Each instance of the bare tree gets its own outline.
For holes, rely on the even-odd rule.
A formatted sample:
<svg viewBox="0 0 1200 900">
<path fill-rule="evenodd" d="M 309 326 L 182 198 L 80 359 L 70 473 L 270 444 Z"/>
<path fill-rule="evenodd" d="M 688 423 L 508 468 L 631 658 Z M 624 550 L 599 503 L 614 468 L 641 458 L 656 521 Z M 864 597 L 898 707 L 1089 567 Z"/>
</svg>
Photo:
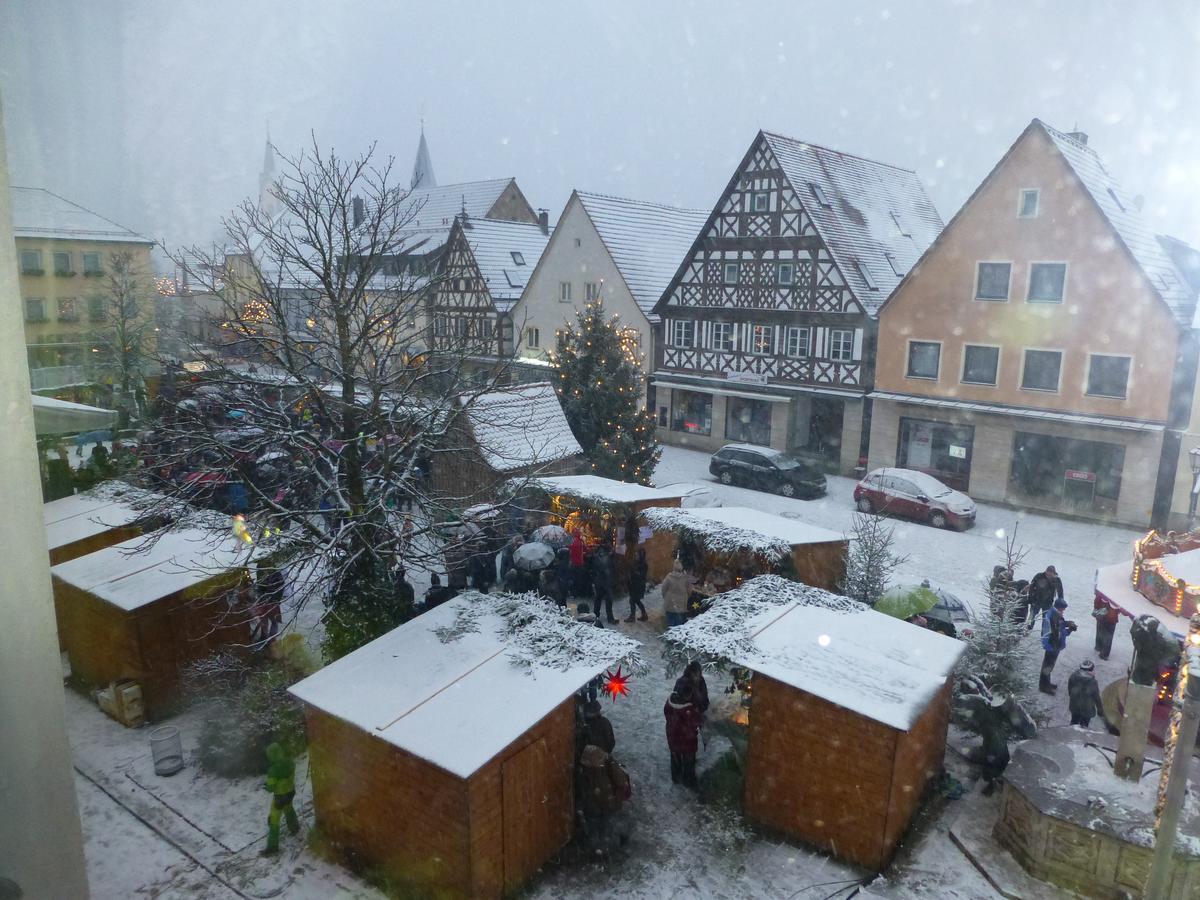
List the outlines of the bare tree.
<svg viewBox="0 0 1200 900">
<path fill-rule="evenodd" d="M 134 254 L 127 251 L 116 251 L 110 253 L 102 287 L 89 298 L 92 305 L 90 315 L 100 326 L 91 334 L 97 354 L 95 364 L 100 373 L 111 382 L 114 396 L 113 401 L 119 413 L 119 427 L 127 427 L 134 413 L 139 419 L 145 414 L 145 367 L 155 356 L 153 292 L 149 282 L 149 274 L 142 270 Z"/>
<path fill-rule="evenodd" d="M 845 596 L 872 606 L 887 589 L 895 570 L 908 559 L 894 552 L 894 529 L 882 516 L 856 512 L 849 537 L 850 542 L 846 563 L 846 573 L 840 586 L 841 593 Z"/>
</svg>

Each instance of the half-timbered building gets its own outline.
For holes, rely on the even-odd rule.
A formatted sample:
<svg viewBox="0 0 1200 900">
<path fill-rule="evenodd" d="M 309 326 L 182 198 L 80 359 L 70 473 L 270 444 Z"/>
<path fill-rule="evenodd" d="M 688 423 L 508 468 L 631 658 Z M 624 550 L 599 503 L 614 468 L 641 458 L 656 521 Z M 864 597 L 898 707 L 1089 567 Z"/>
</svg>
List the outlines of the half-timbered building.
<svg viewBox="0 0 1200 900">
<path fill-rule="evenodd" d="M 881 303 L 937 235 L 943 223 L 914 172 L 766 132 L 759 132 L 654 309 L 660 320 L 652 381 L 661 440 L 711 450 L 731 441 L 761 444 L 820 459 L 830 470 L 851 472 L 864 457 L 876 335 L 876 315 Z"/>
</svg>

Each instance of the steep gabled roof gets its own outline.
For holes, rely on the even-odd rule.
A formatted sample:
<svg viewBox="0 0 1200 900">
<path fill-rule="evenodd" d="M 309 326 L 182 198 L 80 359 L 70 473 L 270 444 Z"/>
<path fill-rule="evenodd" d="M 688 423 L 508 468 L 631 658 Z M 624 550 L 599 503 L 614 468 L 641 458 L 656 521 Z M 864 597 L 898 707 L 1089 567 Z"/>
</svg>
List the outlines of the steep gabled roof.
<svg viewBox="0 0 1200 900">
<path fill-rule="evenodd" d="M 153 244 L 154 242 L 102 216 L 50 191 L 41 188 L 11 187 L 13 229 L 15 237 L 48 238 Z"/>
<path fill-rule="evenodd" d="M 484 219 L 508 186 L 514 182 L 513 178 L 497 179 L 421 188 L 411 191 L 407 201 L 415 211 L 410 226 L 414 232 L 441 232 L 442 241 L 430 241 L 430 249 L 443 243 L 449 235 L 455 217 L 465 212 L 471 219 Z"/>
<path fill-rule="evenodd" d="M 1196 291 L 1179 270 L 1152 230 L 1143 219 L 1137 206 L 1107 169 L 1094 149 L 1068 134 L 1055 129 L 1038 119 L 1034 119 L 1033 124 L 1043 129 L 1092 198 L 1156 291 L 1181 323 L 1190 324 L 1196 308 Z"/>
<path fill-rule="evenodd" d="M 576 195 L 600 236 L 638 306 L 649 316 L 708 218 L 708 210 L 679 208 L 651 202 L 576 191 Z"/>
<path fill-rule="evenodd" d="M 583 450 L 574 436 L 553 386 L 546 381 L 499 389 L 475 397 L 467 410 L 467 418 L 479 449 L 486 463 L 496 472 L 507 472 L 530 466 L 544 465 L 582 454 Z"/>
<path fill-rule="evenodd" d="M 485 219 L 468 219 L 463 225 L 463 234 L 472 251 L 477 266 L 486 283 L 493 303 L 498 311 L 507 312 L 520 297 L 537 263 L 549 242 L 550 234 L 536 224 Z M 521 262 L 513 255 L 518 254 Z"/>
<path fill-rule="evenodd" d="M 768 132 L 762 134 L 855 295 L 872 316 L 941 231 L 943 222 L 915 172 Z M 872 290 L 858 269 L 864 267 L 877 288 Z M 897 262 L 894 269 L 888 255 Z"/>
</svg>

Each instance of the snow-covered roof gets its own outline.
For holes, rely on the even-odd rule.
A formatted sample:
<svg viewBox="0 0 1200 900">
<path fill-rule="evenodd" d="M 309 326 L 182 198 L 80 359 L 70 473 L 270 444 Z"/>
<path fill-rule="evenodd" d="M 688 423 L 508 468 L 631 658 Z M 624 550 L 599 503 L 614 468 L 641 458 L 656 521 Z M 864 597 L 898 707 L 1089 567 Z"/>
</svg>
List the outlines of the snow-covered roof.
<svg viewBox="0 0 1200 900">
<path fill-rule="evenodd" d="M 1189 621 L 1188 617 L 1174 615 L 1164 608 L 1153 603 L 1131 585 L 1131 577 L 1134 564 L 1132 560 L 1096 569 L 1095 590 L 1105 598 L 1118 606 L 1133 618 L 1146 615 L 1157 619 L 1181 640 L 1189 633 Z"/>
<path fill-rule="evenodd" d="M 703 537 L 709 549 L 725 552 L 749 551 L 780 559 L 790 554 L 796 545 L 846 541 L 845 535 L 799 521 L 748 508 L 736 507 L 709 507 L 680 509 L 656 508 L 646 510 L 645 517 L 654 530 L 679 530 Z"/>
<path fill-rule="evenodd" d="M 15 237 L 46 238 L 151 244 L 155 242 L 82 206 L 43 188 L 11 187 L 13 229 Z"/>
<path fill-rule="evenodd" d="M 915 172 L 765 131 L 764 137 L 851 288 L 868 313 L 873 314 L 939 234 L 944 224 Z M 867 270 L 876 288 L 872 289 L 859 270 L 860 265 Z M 887 258 L 889 253 L 896 262 L 895 269 Z"/>
<path fill-rule="evenodd" d="M 405 202 L 415 212 L 406 227 L 415 232 L 428 232 L 440 234 L 441 240 L 430 240 L 422 252 L 430 252 L 445 243 L 456 217 L 464 212 L 472 219 L 484 219 L 510 184 L 515 182 L 514 178 L 504 178 L 419 188 L 412 191 Z"/>
<path fill-rule="evenodd" d="M 546 464 L 581 454 L 582 449 L 572 432 L 553 387 L 547 381 L 518 385 L 478 395 L 471 402 L 467 410 L 467 417 L 476 442 L 485 461 L 496 472 L 505 472 L 529 466 Z"/>
<path fill-rule="evenodd" d="M 529 483 L 547 492 L 574 497 L 599 506 L 637 504 L 684 497 L 694 490 L 694 486 L 647 487 L 639 484 L 619 481 L 589 474 L 572 476 L 540 477 Z"/>
<path fill-rule="evenodd" d="M 888 726 L 905 731 L 912 727 L 944 684 L 965 648 L 962 642 L 875 611 L 835 594 L 773 576 L 759 576 L 715 598 L 709 611 L 668 632 L 672 643 L 755 671 Z"/>
<path fill-rule="evenodd" d="M 138 537 L 51 567 L 52 575 L 125 611 L 134 611 L 180 591 L 197 585 L 246 564 L 251 553 L 246 546 L 231 536 L 196 528 L 162 531 L 150 545 L 148 536 Z"/>
<path fill-rule="evenodd" d="M 599 673 L 635 654 L 638 644 L 612 630 L 577 623 L 534 596 L 482 595 L 470 592 L 421 615 L 296 684 L 289 690 L 300 700 L 464 779 L 470 776 L 534 726 Z M 500 610 L 523 605 L 526 611 L 515 628 Z"/>
<path fill-rule="evenodd" d="M 67 434 L 107 428 L 115 423 L 118 411 L 105 409 L 34 394 L 31 399 L 34 417 L 35 430 L 38 435 Z"/>
<path fill-rule="evenodd" d="M 529 277 L 545 249 L 550 237 L 538 224 L 473 218 L 464 223 L 464 235 L 471 248 L 475 262 L 486 284 L 493 303 L 499 312 L 506 312 L 516 303 L 528 282 Z"/>
<path fill-rule="evenodd" d="M 1044 130 L 1100 209 L 1158 293 L 1180 322 L 1191 325 L 1196 308 L 1197 293 L 1177 267 L 1152 230 L 1143 219 L 1134 201 L 1108 171 L 1094 149 L 1069 134 L 1058 131 L 1039 119 L 1034 122 Z"/>
<path fill-rule="evenodd" d="M 148 506 L 162 500 L 162 496 L 116 481 L 102 483 L 93 490 L 44 503 L 43 510 L 48 549 L 53 550 L 110 530 L 132 524 L 145 517 Z"/>
<path fill-rule="evenodd" d="M 651 313 L 707 219 L 708 210 L 680 208 L 651 202 L 576 191 L 576 195 L 605 245 L 637 304 L 647 316 Z"/>
</svg>

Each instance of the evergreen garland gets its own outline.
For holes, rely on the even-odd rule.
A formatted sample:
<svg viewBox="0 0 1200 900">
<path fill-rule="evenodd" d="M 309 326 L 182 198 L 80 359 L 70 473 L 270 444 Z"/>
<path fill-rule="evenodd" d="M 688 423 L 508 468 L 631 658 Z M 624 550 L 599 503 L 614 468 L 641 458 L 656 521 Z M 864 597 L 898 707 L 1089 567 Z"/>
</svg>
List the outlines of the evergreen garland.
<svg viewBox="0 0 1200 900">
<path fill-rule="evenodd" d="M 636 332 L 621 327 L 618 316 L 606 317 L 602 303 L 596 300 L 577 313 L 577 321 L 557 333 L 557 347 L 550 357 L 555 370 L 554 385 L 570 427 L 589 459 L 593 475 L 647 485 L 662 452 L 655 438 L 655 420 L 652 412 L 641 405 L 642 387 L 641 355 L 636 342 Z"/>
</svg>

